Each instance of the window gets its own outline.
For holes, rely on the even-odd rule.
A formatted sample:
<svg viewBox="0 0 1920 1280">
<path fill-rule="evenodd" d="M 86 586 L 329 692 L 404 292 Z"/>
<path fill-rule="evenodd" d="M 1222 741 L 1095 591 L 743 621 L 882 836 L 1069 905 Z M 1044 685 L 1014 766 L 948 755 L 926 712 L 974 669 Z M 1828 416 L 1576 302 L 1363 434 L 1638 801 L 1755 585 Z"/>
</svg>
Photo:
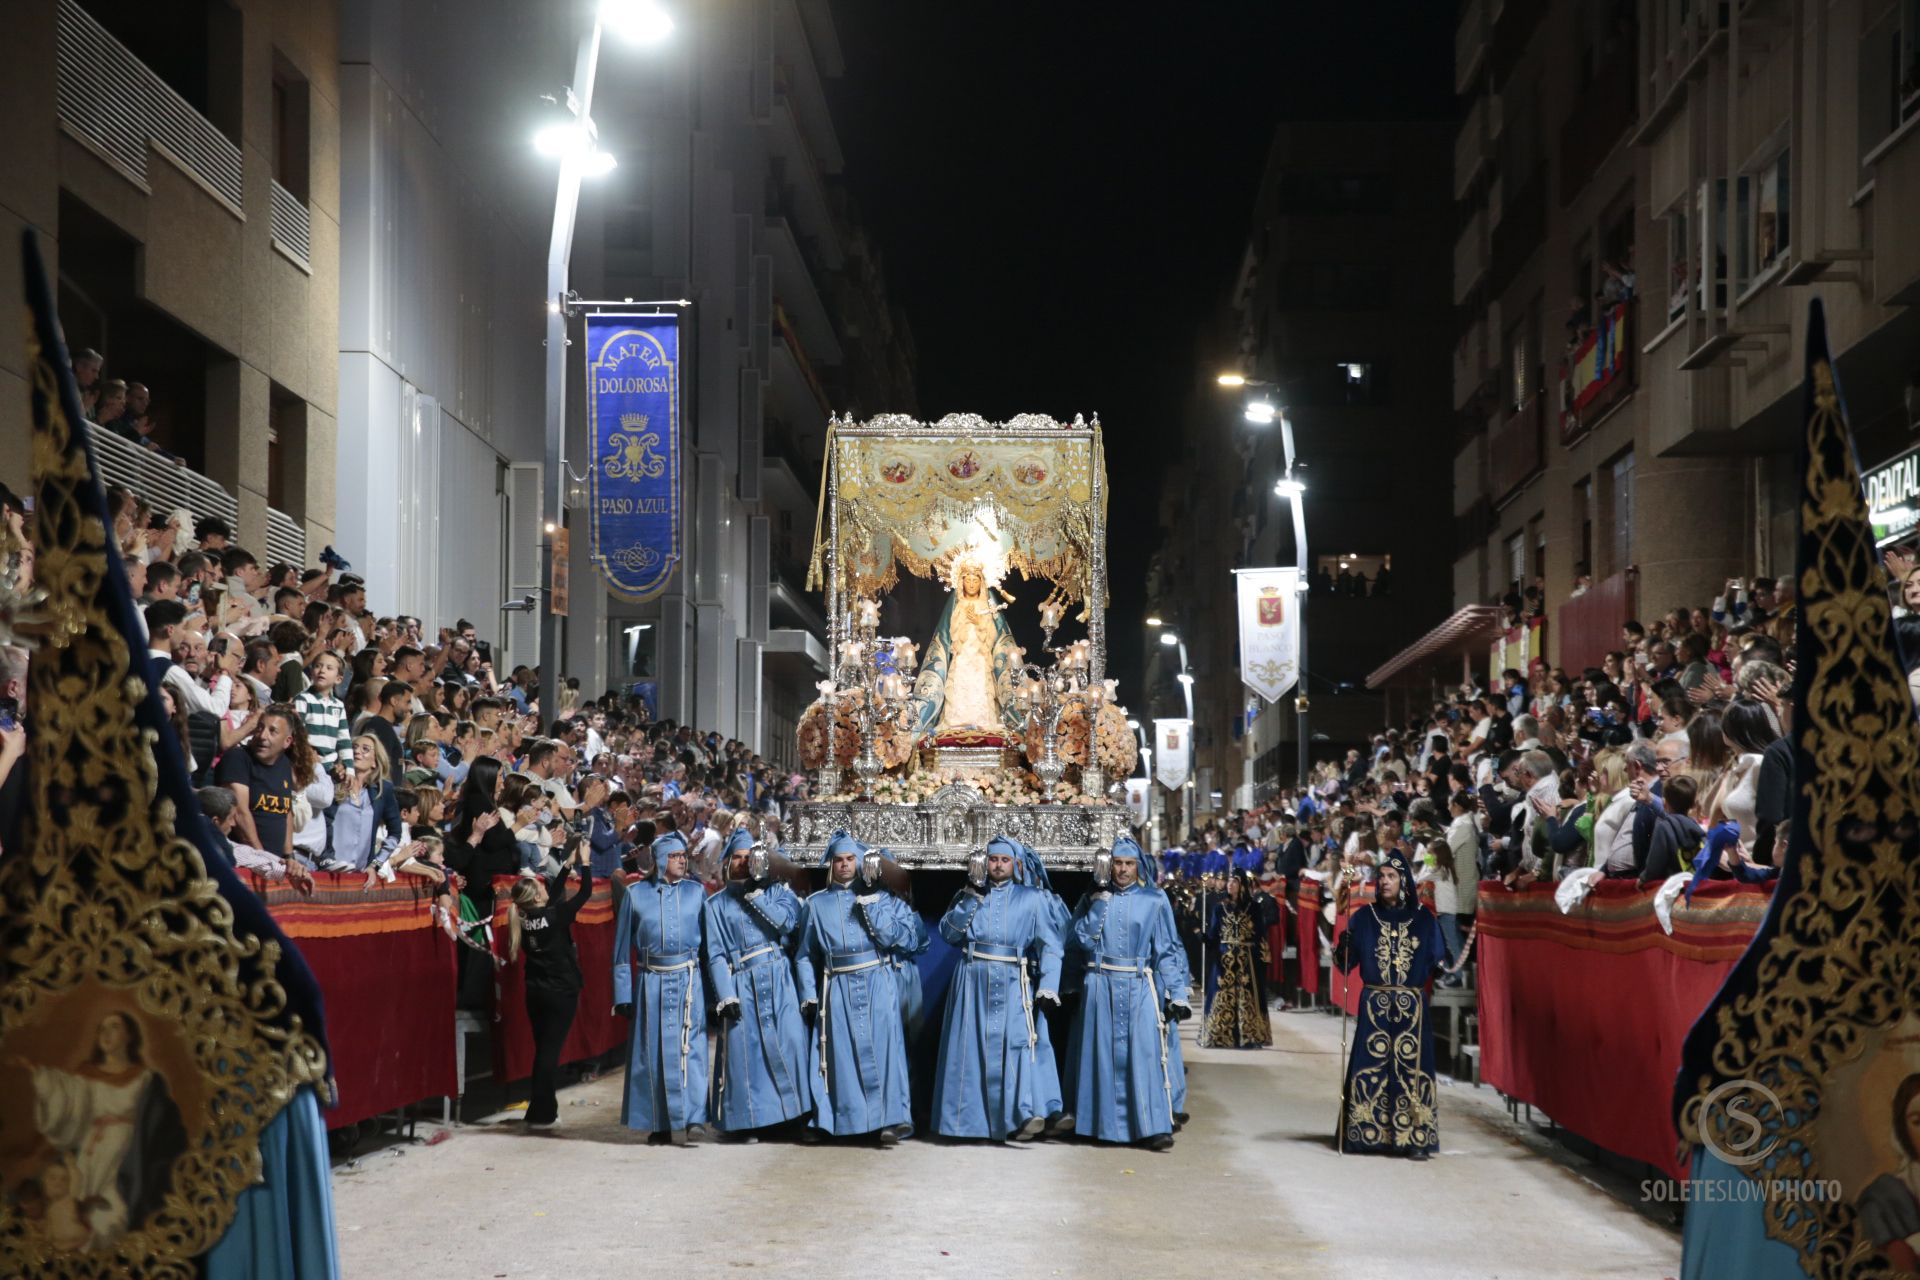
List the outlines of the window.
<svg viewBox="0 0 1920 1280">
<path fill-rule="evenodd" d="M 291 63 L 276 51 L 273 57 L 271 95 L 271 164 L 273 179 L 303 202 L 309 199 L 309 161 L 310 107 L 307 81 Z"/>
<path fill-rule="evenodd" d="M 1523 531 L 1514 534 L 1506 542 L 1506 561 L 1509 591 L 1518 592 L 1525 586 L 1527 560 L 1527 536 Z"/>
<path fill-rule="evenodd" d="M 1727 303 L 1727 277 L 1729 262 L 1727 248 L 1727 215 L 1728 181 L 1723 178 L 1702 180 L 1695 195 L 1694 225 L 1697 235 L 1696 302 L 1700 310 L 1711 317 L 1723 315 Z"/>
<path fill-rule="evenodd" d="M 1689 213 L 1684 206 L 1666 215 L 1668 237 L 1667 254 L 1669 288 L 1668 293 L 1668 321 L 1679 320 L 1687 310 L 1689 292 L 1693 285 L 1695 273 L 1689 257 L 1691 247 Z"/>
<path fill-rule="evenodd" d="M 1533 321 L 1530 315 L 1511 326 L 1506 336 L 1504 347 L 1508 358 L 1507 377 L 1509 396 L 1508 410 L 1516 411 L 1524 407 L 1533 391 L 1532 378 L 1532 338 Z M 1529 312 L 1537 311 L 1537 300 Z"/>
<path fill-rule="evenodd" d="M 1756 273 L 1767 270 L 1786 257 L 1790 247 L 1790 151 L 1784 149 L 1776 159 L 1763 166 L 1757 177 L 1757 193 L 1754 202 L 1753 241 Z M 1743 180 L 1743 198 L 1746 193 Z"/>
<path fill-rule="evenodd" d="M 1578 565 L 1575 572 L 1590 572 L 1593 558 L 1593 507 L 1594 487 L 1592 478 L 1588 477 L 1574 488 L 1574 498 L 1575 510 L 1578 521 Z"/>
<path fill-rule="evenodd" d="M 1611 464 L 1610 472 L 1612 505 L 1611 520 L 1611 549 L 1610 573 L 1618 573 L 1625 570 L 1632 562 L 1632 535 L 1634 492 L 1634 456 L 1629 450 Z"/>
</svg>

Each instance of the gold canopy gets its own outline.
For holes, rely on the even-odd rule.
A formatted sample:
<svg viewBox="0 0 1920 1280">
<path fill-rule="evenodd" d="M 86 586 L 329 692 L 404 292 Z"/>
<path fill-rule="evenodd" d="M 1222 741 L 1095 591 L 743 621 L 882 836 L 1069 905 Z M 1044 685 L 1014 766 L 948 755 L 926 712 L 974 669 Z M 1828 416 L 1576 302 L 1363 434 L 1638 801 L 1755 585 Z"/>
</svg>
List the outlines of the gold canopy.
<svg viewBox="0 0 1920 1280">
<path fill-rule="evenodd" d="M 825 585 L 824 560 L 830 555 L 843 589 L 856 596 L 889 590 L 897 581 L 899 567 L 924 578 L 937 576 L 963 551 L 997 560 L 996 569 L 1046 579 L 1072 599 L 1083 600 L 1093 594 L 1104 540 L 1106 485 L 1100 424 L 1077 417 L 1068 425 L 1040 415 L 1023 415 L 999 424 L 974 415 L 954 414 L 929 425 L 903 415 L 882 415 L 862 424 L 836 418 L 830 424 L 809 588 Z"/>
</svg>

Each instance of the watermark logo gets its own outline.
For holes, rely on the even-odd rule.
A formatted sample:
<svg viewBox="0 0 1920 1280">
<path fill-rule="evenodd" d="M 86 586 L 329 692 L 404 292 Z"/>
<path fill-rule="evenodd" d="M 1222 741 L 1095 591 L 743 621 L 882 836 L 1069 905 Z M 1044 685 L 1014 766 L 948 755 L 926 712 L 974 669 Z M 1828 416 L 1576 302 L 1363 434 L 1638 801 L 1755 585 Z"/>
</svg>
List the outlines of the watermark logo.
<svg viewBox="0 0 1920 1280">
<path fill-rule="evenodd" d="M 1777 1096 L 1763 1084 L 1748 1078 L 1724 1082 L 1708 1094 L 1702 1105 L 1700 1129 L 1704 1146 L 1718 1159 L 1737 1169 L 1745 1169 L 1765 1159 L 1779 1143 L 1778 1135 L 1770 1131 L 1762 1117 L 1770 1113 L 1777 1121 L 1785 1114 Z"/>
</svg>

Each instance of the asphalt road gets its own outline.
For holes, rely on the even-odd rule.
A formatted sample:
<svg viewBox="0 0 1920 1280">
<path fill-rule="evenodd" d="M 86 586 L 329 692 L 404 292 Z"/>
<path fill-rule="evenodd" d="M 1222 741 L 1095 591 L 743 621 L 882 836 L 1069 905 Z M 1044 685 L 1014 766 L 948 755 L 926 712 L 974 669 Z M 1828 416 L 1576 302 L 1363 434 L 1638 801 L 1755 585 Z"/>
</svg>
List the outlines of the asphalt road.
<svg viewBox="0 0 1920 1280">
<path fill-rule="evenodd" d="M 1508 1118 L 1489 1089 L 1442 1084 L 1440 1157 L 1424 1163 L 1336 1154 L 1329 1139 L 1337 1087 L 1338 1021 L 1321 1014 L 1275 1014 L 1276 1046 L 1250 1052 L 1188 1048 L 1192 1120 L 1167 1154 L 1071 1142 L 1018 1147 L 911 1141 L 895 1149 L 777 1144 L 656 1148 L 618 1126 L 618 1074 L 564 1091 L 560 1128 L 530 1134 L 514 1119 L 457 1128 L 437 1144 L 391 1147 L 336 1167 L 334 1184 L 344 1275 L 582 1280 L 649 1273 L 684 1276 L 1197 1277 L 1282 1276 L 1416 1278 L 1663 1277 L 1678 1274 L 1678 1237 L 1600 1186 L 1580 1160 L 1557 1156 Z"/>
</svg>

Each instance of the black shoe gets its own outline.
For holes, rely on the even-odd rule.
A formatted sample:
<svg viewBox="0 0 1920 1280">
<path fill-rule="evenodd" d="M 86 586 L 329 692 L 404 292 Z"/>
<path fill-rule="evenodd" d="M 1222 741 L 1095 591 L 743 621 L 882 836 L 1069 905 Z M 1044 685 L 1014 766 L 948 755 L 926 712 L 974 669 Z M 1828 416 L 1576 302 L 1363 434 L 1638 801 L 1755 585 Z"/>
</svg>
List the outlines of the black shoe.
<svg viewBox="0 0 1920 1280">
<path fill-rule="evenodd" d="M 1073 1132 L 1076 1119 L 1072 1112 L 1062 1111 L 1049 1116 L 1045 1122 L 1044 1135 L 1050 1138 L 1064 1136 Z"/>
<path fill-rule="evenodd" d="M 1182 1127 L 1190 1120 L 1190 1113 L 1183 1111 L 1175 1111 L 1172 1116 L 1176 1126 Z"/>
<path fill-rule="evenodd" d="M 1014 1142 L 1025 1143 L 1031 1142 L 1037 1138 L 1046 1127 L 1046 1120 L 1040 1116 L 1035 1116 L 1022 1123 L 1010 1136 Z"/>
<path fill-rule="evenodd" d="M 1174 1144 L 1174 1136 L 1170 1133 L 1158 1135 L 1144 1141 L 1141 1145 L 1147 1150 L 1154 1152 L 1164 1152 L 1170 1150 Z"/>
<path fill-rule="evenodd" d="M 685 1146 L 691 1146 L 709 1143 L 713 1140 L 713 1135 L 706 1125 L 691 1125 L 682 1134 L 678 1145 Z"/>
<path fill-rule="evenodd" d="M 812 1146 L 822 1143 L 824 1136 L 822 1131 L 810 1125 L 804 1125 L 799 1132 L 798 1140 L 801 1144 Z"/>
<path fill-rule="evenodd" d="M 885 1149 L 896 1147 L 900 1140 L 900 1135 L 895 1126 L 889 1126 L 878 1131 L 876 1135 L 876 1142 L 879 1147 Z"/>
</svg>

